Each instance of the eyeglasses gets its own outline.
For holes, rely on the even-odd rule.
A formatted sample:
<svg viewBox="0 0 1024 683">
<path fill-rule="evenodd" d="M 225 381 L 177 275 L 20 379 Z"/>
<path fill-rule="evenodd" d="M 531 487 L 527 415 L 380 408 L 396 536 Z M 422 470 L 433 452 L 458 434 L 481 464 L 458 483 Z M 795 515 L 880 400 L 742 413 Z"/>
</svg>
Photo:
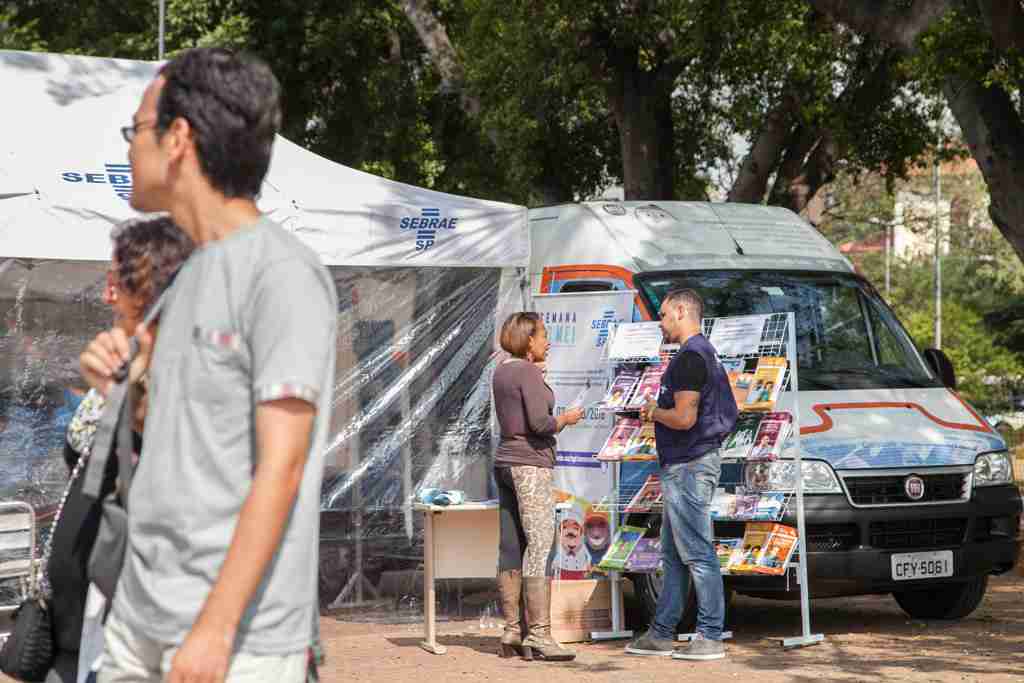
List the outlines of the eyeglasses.
<svg viewBox="0 0 1024 683">
<path fill-rule="evenodd" d="M 142 126 L 151 127 L 156 125 L 156 120 L 134 123 L 132 125 L 121 127 L 120 131 L 125 141 L 130 144 L 133 140 L 138 132 L 143 129 Z"/>
</svg>

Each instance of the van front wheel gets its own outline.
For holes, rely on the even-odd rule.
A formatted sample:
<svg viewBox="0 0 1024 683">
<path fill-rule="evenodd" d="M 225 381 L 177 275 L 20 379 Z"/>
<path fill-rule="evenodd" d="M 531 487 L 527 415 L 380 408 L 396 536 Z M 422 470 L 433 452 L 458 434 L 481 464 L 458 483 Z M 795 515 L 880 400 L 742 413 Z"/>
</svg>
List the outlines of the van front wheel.
<svg viewBox="0 0 1024 683">
<path fill-rule="evenodd" d="M 964 583 L 953 583 L 939 584 L 929 588 L 894 592 L 893 596 L 902 609 L 911 617 L 921 619 L 934 619 L 957 620 L 969 616 L 980 604 L 987 590 L 988 576 L 981 576 Z"/>
</svg>

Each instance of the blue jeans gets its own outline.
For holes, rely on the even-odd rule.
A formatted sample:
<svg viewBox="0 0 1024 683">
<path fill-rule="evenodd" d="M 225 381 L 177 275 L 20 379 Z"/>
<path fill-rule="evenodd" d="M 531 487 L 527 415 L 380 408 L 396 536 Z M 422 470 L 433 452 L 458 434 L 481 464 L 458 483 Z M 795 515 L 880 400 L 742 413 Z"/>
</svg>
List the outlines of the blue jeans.
<svg viewBox="0 0 1024 683">
<path fill-rule="evenodd" d="M 720 453 L 717 449 L 695 460 L 662 468 L 660 474 L 664 508 L 661 532 L 661 543 L 663 558 L 663 582 L 651 631 L 657 638 L 674 639 L 689 591 L 689 583 L 692 578 L 698 604 L 697 631 L 709 640 L 721 640 L 724 623 L 724 591 L 719 562 L 714 547 L 710 505 L 719 480 L 721 463 Z"/>
</svg>

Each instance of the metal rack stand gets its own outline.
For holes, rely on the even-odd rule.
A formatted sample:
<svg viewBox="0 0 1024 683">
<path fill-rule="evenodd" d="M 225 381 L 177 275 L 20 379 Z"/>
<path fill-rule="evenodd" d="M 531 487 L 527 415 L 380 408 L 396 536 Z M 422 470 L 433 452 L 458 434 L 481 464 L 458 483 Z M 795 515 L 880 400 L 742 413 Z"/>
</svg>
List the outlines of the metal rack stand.
<svg viewBox="0 0 1024 683">
<path fill-rule="evenodd" d="M 809 595 L 807 571 L 806 529 L 803 499 L 802 455 L 800 431 L 801 421 L 799 399 L 798 368 L 796 348 L 795 317 L 793 312 L 773 314 L 765 317 L 756 351 L 747 354 L 720 356 L 723 360 L 728 359 L 754 360 L 772 356 L 787 358 L 789 369 L 782 383 L 789 383 L 793 423 L 792 434 L 794 449 L 795 490 L 789 493 L 776 521 L 781 519 L 789 512 L 794 498 L 796 505 L 799 562 L 795 563 L 800 592 L 802 631 L 799 636 L 781 639 L 783 648 L 788 649 L 818 644 L 824 641 L 823 634 L 811 634 Z M 620 489 L 619 462 L 613 460 L 609 497 L 598 505 L 609 511 L 611 532 L 614 538 L 618 530 L 618 518 L 629 505 L 636 491 L 623 493 Z M 647 356 L 632 358 L 607 358 L 607 362 L 616 364 L 651 363 L 653 359 Z M 616 595 L 621 592 L 619 572 L 611 572 L 613 605 L 617 606 Z M 704 319 L 703 333 L 709 337 L 718 319 Z M 613 629 L 621 628 L 615 617 L 613 606 Z M 683 634 L 679 639 L 686 639 L 693 634 Z M 773 521 L 736 519 L 734 521 Z M 596 641 L 598 634 L 593 634 Z"/>
</svg>

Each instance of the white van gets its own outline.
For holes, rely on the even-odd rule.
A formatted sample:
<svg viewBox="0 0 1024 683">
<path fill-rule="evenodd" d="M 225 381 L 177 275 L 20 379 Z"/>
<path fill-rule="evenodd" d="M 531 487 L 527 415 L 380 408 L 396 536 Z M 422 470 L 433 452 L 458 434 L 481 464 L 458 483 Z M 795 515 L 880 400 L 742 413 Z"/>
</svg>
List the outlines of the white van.
<svg viewBox="0 0 1024 683">
<path fill-rule="evenodd" d="M 891 593 L 911 617 L 961 619 L 981 603 L 989 577 L 1012 569 L 1021 545 L 1018 533 L 1022 505 L 1004 440 L 956 392 L 955 372 L 945 354 L 934 349 L 920 353 L 889 307 L 843 256 L 811 226 L 786 209 L 758 205 L 660 202 L 591 202 L 530 210 L 532 240 L 531 283 L 533 293 L 638 290 L 635 319 L 654 319 L 667 291 L 691 287 L 704 297 L 706 318 L 791 311 L 796 314 L 809 582 L 812 597 Z M 726 591 L 765 598 L 797 599 L 799 586 L 783 577 L 726 577 Z M 660 585 L 656 575 L 631 576 L 651 615 Z M 742 537 L 743 522 L 715 522 L 716 537 Z M 691 592 L 683 627 L 695 620 L 695 600 Z M 633 519 L 629 523 L 660 524 L 659 518 Z M 792 405 L 788 391 L 779 402 L 780 410 Z"/>
</svg>

